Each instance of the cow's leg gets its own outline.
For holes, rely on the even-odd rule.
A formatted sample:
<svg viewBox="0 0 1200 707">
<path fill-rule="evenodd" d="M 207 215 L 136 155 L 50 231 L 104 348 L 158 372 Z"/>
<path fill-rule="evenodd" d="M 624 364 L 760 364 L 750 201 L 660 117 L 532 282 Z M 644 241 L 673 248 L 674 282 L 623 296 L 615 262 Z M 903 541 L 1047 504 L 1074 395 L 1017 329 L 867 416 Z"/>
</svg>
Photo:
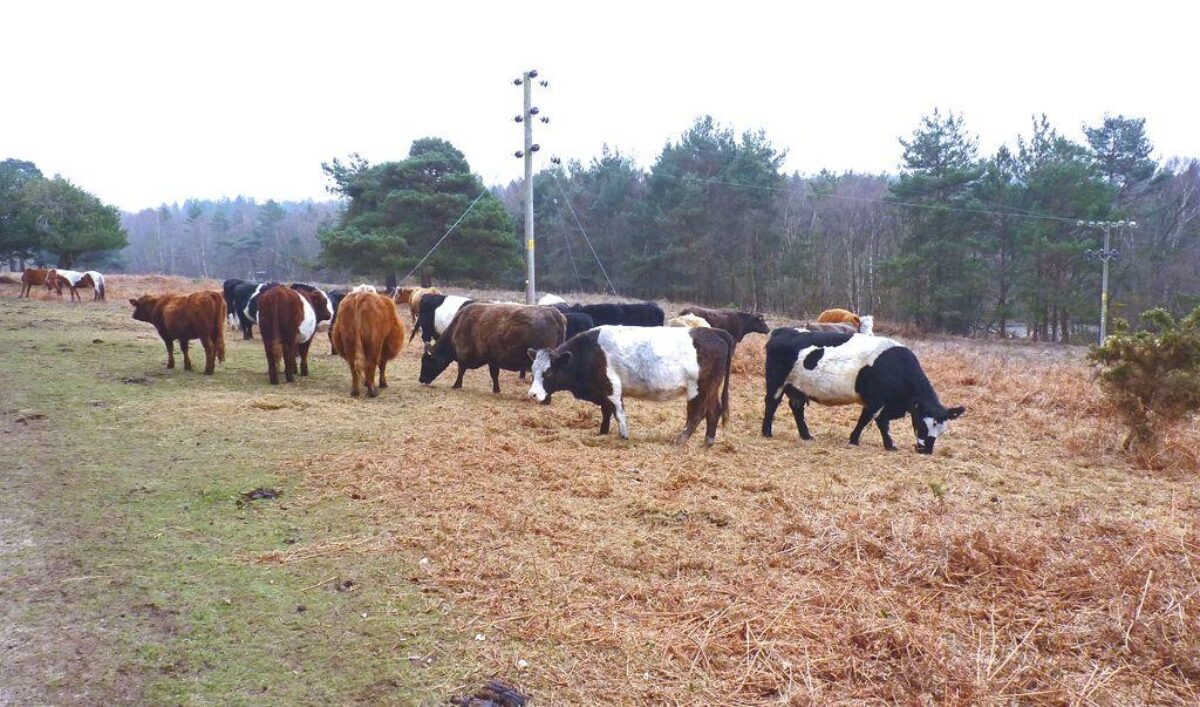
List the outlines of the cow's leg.
<svg viewBox="0 0 1200 707">
<path fill-rule="evenodd" d="M 312 340 L 311 337 L 308 341 L 298 345 L 300 361 L 300 375 L 306 377 L 309 375 L 308 364 L 308 355 Z"/>
<path fill-rule="evenodd" d="M 375 356 L 369 351 L 363 351 L 363 374 L 368 396 L 373 398 L 378 396 L 378 390 L 375 383 L 375 378 L 377 363 Z"/>
<path fill-rule="evenodd" d="M 389 386 L 386 379 L 386 369 L 388 361 L 384 354 L 385 353 L 381 350 L 378 355 L 378 388 L 385 388 Z"/>
<path fill-rule="evenodd" d="M 714 444 L 717 430 L 719 425 L 722 412 L 721 394 L 718 387 L 715 384 L 708 396 L 706 404 L 706 428 L 705 445 L 710 446 Z"/>
<path fill-rule="evenodd" d="M 190 360 L 189 347 L 189 340 L 186 338 L 180 338 L 179 342 L 181 351 L 184 359 L 184 371 L 190 371 L 194 369 Z"/>
<path fill-rule="evenodd" d="M 463 378 L 465 374 L 466 369 L 460 362 L 458 365 L 458 371 L 457 375 L 456 380 L 452 387 L 454 389 L 461 389 L 463 384 Z"/>
<path fill-rule="evenodd" d="M 499 367 L 495 364 L 488 364 L 490 377 L 491 377 L 493 385 L 493 394 L 500 394 L 499 379 Z"/>
<path fill-rule="evenodd" d="M 676 437 L 675 444 L 680 445 L 685 444 L 698 426 L 701 420 L 704 417 L 706 398 L 701 392 L 687 400 L 686 419 L 684 430 Z"/>
<path fill-rule="evenodd" d="M 77 301 L 82 302 L 82 299 L 78 292 L 76 287 L 72 285 L 70 288 L 71 301 Z"/>
<path fill-rule="evenodd" d="M 808 401 L 807 396 L 797 390 L 791 389 L 785 389 L 787 395 L 789 400 L 789 406 L 792 412 L 796 422 L 798 433 L 801 439 L 808 441 L 813 439 L 806 422 L 805 413 L 805 407 Z"/>
<path fill-rule="evenodd" d="M 889 428 L 890 424 L 890 420 L 884 418 L 881 411 L 876 418 L 876 424 L 881 434 L 884 448 L 889 451 L 897 451 L 897 448 L 890 434 Z"/>
<path fill-rule="evenodd" d="M 619 436 L 623 439 L 629 439 L 626 414 L 624 410 L 622 397 L 618 389 L 610 398 L 618 424 Z"/>
<path fill-rule="evenodd" d="M 279 381 L 279 359 L 281 355 L 281 347 L 279 342 L 270 342 L 264 337 L 263 342 L 268 365 L 268 372 L 269 380 L 272 385 L 278 385 Z"/>
<path fill-rule="evenodd" d="M 879 411 L 879 407 L 873 407 L 865 404 L 860 414 L 860 417 L 853 430 L 850 437 L 849 444 L 858 446 L 862 431 L 867 427 L 874 417 Z"/>
<path fill-rule="evenodd" d="M 351 356 L 348 361 L 350 370 L 351 382 L 351 397 L 360 397 L 360 387 L 361 369 L 360 369 L 357 356 Z"/>
<path fill-rule="evenodd" d="M 210 337 L 201 337 L 200 342 L 205 353 L 205 364 L 204 375 L 213 375 L 215 366 L 215 347 L 214 343 Z"/>
<path fill-rule="evenodd" d="M 762 437 L 773 437 L 773 420 L 777 409 L 784 395 L 784 387 L 780 386 L 776 392 L 768 391 L 765 397 L 764 414 L 762 425 Z"/>
<path fill-rule="evenodd" d="M 294 383 L 296 375 L 296 361 L 297 355 L 296 344 L 294 340 L 289 341 L 285 340 L 283 344 L 284 370 L 285 378 L 288 383 Z"/>
<path fill-rule="evenodd" d="M 519 372 L 519 379 L 521 380 L 525 380 L 526 378 L 526 369 L 521 369 Z"/>
<path fill-rule="evenodd" d="M 614 408 L 611 402 L 607 400 L 603 400 L 600 404 L 602 412 L 602 420 L 599 433 L 601 435 L 606 435 L 610 433 L 610 424 L 613 414 Z"/>
<path fill-rule="evenodd" d="M 166 338 L 164 342 L 167 352 L 168 361 L 167 366 L 168 369 L 175 369 L 174 346 L 174 339 Z"/>
</svg>

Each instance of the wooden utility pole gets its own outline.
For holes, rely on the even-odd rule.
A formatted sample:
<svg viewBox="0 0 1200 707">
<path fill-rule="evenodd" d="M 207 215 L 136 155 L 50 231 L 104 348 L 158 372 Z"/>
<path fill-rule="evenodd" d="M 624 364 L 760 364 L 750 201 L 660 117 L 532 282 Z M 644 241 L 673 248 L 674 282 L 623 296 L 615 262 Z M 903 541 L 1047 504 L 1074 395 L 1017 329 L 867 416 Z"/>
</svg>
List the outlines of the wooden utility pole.
<svg viewBox="0 0 1200 707">
<path fill-rule="evenodd" d="M 524 157 L 524 207 L 525 219 L 524 230 L 526 261 L 526 302 L 530 305 L 536 304 L 535 236 L 534 227 L 533 178 L 533 153 L 538 152 L 541 147 L 533 142 L 533 120 L 540 110 L 532 104 L 532 84 L 538 73 L 534 68 L 523 73 L 522 77 L 514 80 L 514 84 L 523 86 L 523 111 L 514 120 L 519 123 L 524 123 L 524 149 L 514 154 L 519 158 Z M 549 82 L 543 81 L 539 82 L 542 87 L 547 87 Z M 542 117 L 540 122 L 549 123 L 548 118 Z"/>
</svg>

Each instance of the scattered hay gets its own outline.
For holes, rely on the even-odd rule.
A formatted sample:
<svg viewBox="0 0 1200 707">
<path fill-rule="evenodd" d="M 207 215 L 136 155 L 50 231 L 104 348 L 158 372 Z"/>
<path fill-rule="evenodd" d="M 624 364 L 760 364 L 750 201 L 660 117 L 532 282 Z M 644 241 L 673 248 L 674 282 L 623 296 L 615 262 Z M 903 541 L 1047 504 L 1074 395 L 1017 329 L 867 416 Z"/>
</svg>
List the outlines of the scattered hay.
<svg viewBox="0 0 1200 707">
<path fill-rule="evenodd" d="M 273 411 L 287 409 L 297 409 L 301 410 L 309 408 L 310 404 L 304 400 L 292 398 L 282 398 L 275 396 L 267 396 L 249 401 L 249 406 L 256 409 L 267 411 Z"/>
</svg>

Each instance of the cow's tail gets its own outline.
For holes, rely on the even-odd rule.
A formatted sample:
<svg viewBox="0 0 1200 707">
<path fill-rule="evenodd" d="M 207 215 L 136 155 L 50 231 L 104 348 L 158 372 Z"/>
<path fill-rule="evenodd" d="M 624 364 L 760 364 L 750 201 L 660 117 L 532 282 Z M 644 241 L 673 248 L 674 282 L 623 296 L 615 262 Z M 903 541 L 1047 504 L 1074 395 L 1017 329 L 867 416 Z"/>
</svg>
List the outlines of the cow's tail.
<svg viewBox="0 0 1200 707">
<path fill-rule="evenodd" d="M 219 362 L 223 364 L 225 361 L 225 342 L 224 335 L 227 312 L 223 296 L 219 302 L 220 316 L 214 319 L 212 336 L 214 344 L 216 357 Z"/>
<path fill-rule="evenodd" d="M 730 414 L 730 402 L 729 397 L 731 372 L 734 353 L 736 345 L 731 335 L 724 331 L 718 329 L 724 336 L 723 338 L 727 346 L 726 366 L 721 401 L 721 423 L 723 427 L 727 426 L 728 421 Z"/>
</svg>

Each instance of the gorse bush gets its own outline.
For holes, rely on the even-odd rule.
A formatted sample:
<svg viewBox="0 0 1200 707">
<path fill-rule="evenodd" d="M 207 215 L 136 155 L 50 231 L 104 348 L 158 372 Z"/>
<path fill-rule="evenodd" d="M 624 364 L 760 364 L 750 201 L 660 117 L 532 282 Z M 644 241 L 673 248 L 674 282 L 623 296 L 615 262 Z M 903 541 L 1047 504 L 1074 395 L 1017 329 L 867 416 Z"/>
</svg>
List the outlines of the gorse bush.
<svg viewBox="0 0 1200 707">
<path fill-rule="evenodd" d="M 1161 308 L 1143 313 L 1142 318 L 1153 329 L 1131 332 L 1126 322 L 1118 320 L 1115 325 L 1115 333 L 1091 352 L 1090 358 L 1106 366 L 1101 375 L 1104 388 L 1115 403 L 1119 414 L 1129 430 L 1123 448 L 1142 454 L 1152 454 L 1157 448 L 1165 430 L 1200 409 L 1200 306 L 1180 321 Z"/>
</svg>

